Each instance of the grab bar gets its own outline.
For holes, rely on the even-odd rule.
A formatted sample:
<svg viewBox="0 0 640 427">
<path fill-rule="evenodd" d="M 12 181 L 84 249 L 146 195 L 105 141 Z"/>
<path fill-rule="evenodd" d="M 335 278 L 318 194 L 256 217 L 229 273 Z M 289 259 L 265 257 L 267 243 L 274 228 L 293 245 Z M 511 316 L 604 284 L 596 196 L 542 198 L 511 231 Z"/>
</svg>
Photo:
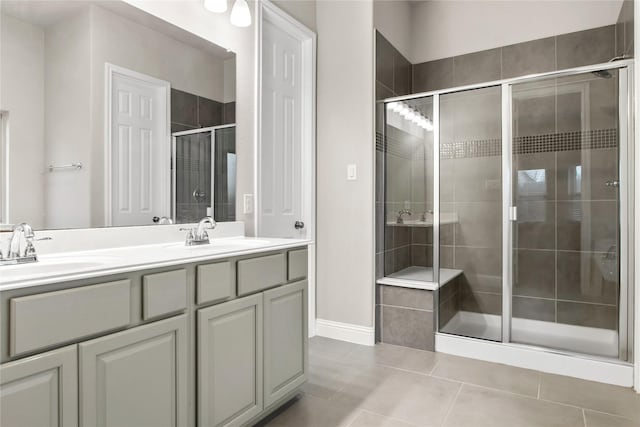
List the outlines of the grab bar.
<svg viewBox="0 0 640 427">
<path fill-rule="evenodd" d="M 67 170 L 65 169 L 81 170 L 83 166 L 84 165 L 80 162 L 76 162 L 78 163 L 72 163 L 72 164 L 56 166 L 53 165 L 49 165 L 48 169 L 50 173 L 51 172 L 58 170 Z"/>
</svg>

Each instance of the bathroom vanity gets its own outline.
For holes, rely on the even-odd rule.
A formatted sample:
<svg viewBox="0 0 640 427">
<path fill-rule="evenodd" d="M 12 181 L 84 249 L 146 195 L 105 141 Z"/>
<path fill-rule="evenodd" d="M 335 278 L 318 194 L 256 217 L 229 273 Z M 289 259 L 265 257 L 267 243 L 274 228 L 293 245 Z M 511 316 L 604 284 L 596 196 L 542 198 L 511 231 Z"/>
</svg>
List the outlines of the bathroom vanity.
<svg viewBox="0 0 640 427">
<path fill-rule="evenodd" d="M 41 262 L 0 271 L 1 394 L 0 403 L 0 424 L 4 426 L 229 426 L 252 425 L 295 395 L 307 377 L 307 240 L 230 238 L 199 247 L 185 247 L 183 242 L 87 251 L 79 254 L 42 256 Z"/>
</svg>

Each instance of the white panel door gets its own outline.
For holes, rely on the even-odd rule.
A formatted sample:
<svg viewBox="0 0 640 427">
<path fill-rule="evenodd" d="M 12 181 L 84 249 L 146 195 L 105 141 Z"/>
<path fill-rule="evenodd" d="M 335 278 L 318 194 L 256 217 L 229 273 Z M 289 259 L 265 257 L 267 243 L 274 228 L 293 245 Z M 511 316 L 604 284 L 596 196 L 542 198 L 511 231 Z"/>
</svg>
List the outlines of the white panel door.
<svg viewBox="0 0 640 427">
<path fill-rule="evenodd" d="M 303 169 L 302 98 L 303 94 L 302 77 L 302 42 L 268 20 L 263 20 L 262 55 L 262 122 L 260 152 L 259 201 L 259 235 L 267 237 L 306 237 L 305 227 L 300 228 L 305 219 L 303 215 Z"/>
<path fill-rule="evenodd" d="M 170 164 L 168 154 L 170 150 L 170 142 L 167 125 L 167 82 L 156 83 L 150 78 L 146 80 L 116 72 L 111 79 L 111 192 L 111 225 L 117 226 L 153 224 L 153 216 L 170 216 L 169 197 Z"/>
</svg>

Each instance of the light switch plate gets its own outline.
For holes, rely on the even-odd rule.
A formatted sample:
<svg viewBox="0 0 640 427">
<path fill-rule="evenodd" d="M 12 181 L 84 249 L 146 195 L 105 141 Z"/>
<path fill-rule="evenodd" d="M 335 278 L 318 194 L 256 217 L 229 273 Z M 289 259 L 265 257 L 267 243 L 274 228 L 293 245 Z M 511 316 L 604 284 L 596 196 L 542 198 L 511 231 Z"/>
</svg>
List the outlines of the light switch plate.
<svg viewBox="0 0 640 427">
<path fill-rule="evenodd" d="M 246 214 L 252 214 L 254 209 L 253 206 L 253 194 L 244 194 L 243 197 L 243 213 Z"/>
<path fill-rule="evenodd" d="M 357 168 L 356 164 L 348 164 L 347 167 L 347 180 L 356 180 L 357 178 Z"/>
</svg>

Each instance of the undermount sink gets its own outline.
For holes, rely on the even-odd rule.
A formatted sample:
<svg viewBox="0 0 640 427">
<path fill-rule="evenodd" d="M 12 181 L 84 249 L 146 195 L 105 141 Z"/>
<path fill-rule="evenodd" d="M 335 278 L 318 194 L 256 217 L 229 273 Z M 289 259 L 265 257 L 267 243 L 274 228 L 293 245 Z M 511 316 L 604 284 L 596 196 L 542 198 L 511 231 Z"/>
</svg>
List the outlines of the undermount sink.
<svg viewBox="0 0 640 427">
<path fill-rule="evenodd" d="M 61 273 L 65 273 L 70 270 L 81 271 L 93 269 L 105 266 L 115 259 L 115 257 L 78 257 L 56 256 L 42 256 L 37 262 L 33 262 L 21 264 L 0 266 L 0 274 L 6 278 L 17 279 L 22 276 L 34 277 L 39 276 L 54 276 Z"/>
<path fill-rule="evenodd" d="M 191 251 L 231 251 L 241 249 L 246 249 L 254 247 L 259 247 L 266 246 L 272 243 L 268 240 L 248 239 L 225 239 L 221 240 L 211 240 L 209 244 L 187 246 L 184 242 L 172 243 L 165 246 L 167 248 L 178 249 L 185 249 Z"/>
</svg>

